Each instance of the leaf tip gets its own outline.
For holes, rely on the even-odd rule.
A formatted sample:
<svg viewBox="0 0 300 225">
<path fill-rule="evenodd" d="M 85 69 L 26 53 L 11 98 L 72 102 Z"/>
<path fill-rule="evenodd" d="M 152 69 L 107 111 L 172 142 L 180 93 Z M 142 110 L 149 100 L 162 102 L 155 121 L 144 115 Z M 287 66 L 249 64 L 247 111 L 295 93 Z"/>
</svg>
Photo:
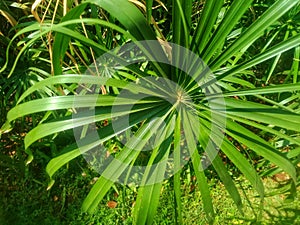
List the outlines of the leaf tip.
<svg viewBox="0 0 300 225">
<path fill-rule="evenodd" d="M 50 182 L 49 182 L 46 190 L 49 191 L 51 189 L 55 182 L 55 180 L 51 179 Z"/>
</svg>

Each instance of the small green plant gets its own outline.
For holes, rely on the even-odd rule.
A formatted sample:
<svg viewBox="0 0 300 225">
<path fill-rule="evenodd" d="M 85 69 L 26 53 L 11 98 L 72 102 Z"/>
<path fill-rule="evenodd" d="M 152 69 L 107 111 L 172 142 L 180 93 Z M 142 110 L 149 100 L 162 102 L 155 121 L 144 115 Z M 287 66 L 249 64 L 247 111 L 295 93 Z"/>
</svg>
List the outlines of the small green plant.
<svg viewBox="0 0 300 225">
<path fill-rule="evenodd" d="M 25 147 L 30 155 L 30 146 L 35 142 L 49 135 L 55 135 L 66 130 L 74 129 L 78 141 L 68 146 L 49 162 L 47 169 L 50 178 L 58 170 L 74 158 L 103 146 L 110 150 L 107 154 L 113 156 L 113 160 L 105 165 L 102 174 L 93 187 L 83 203 L 83 211 L 93 212 L 110 189 L 120 177 L 131 178 L 134 174 L 129 170 L 138 164 L 144 166 L 146 170 L 136 172 L 141 180 L 133 212 L 134 224 L 152 224 L 155 216 L 165 175 L 173 171 L 172 177 L 174 185 L 176 223 L 182 224 L 181 195 L 181 171 L 188 167 L 182 167 L 182 162 L 188 154 L 194 172 L 197 178 L 203 204 L 209 223 L 213 223 L 215 216 L 211 195 L 204 169 L 206 155 L 206 162 L 212 165 L 241 213 L 243 209 L 241 198 L 236 186 L 222 161 L 222 156 L 226 156 L 241 172 L 249 181 L 263 200 L 264 194 L 264 187 L 260 177 L 247 157 L 250 151 L 270 162 L 280 170 L 288 173 L 293 181 L 293 188 L 297 180 L 295 158 L 299 153 L 299 137 L 300 126 L 299 108 L 290 106 L 294 101 L 278 102 L 271 98 L 272 94 L 289 92 L 296 95 L 300 88 L 300 83 L 285 84 L 263 87 L 257 87 L 249 81 L 254 75 L 251 69 L 264 62 L 298 46 L 300 42 L 300 36 L 297 32 L 272 46 L 271 42 L 265 50 L 255 55 L 248 54 L 249 49 L 264 35 L 264 31 L 300 2 L 296 0 L 276 1 L 254 21 L 246 27 L 240 27 L 239 22 L 251 6 L 253 1 L 234 0 L 225 3 L 221 0 L 206 0 L 203 6 L 198 6 L 199 2 L 177 0 L 169 1 L 172 22 L 165 38 L 159 30 L 159 24 L 152 18 L 154 2 L 148 0 L 144 6 L 141 2 L 133 1 L 137 5 L 125 0 L 88 0 L 79 4 L 64 15 L 59 23 L 48 21 L 33 24 L 19 31 L 12 41 L 21 35 L 27 35 L 27 41 L 16 60 L 31 46 L 47 35 L 52 34 L 54 38 L 51 55 L 51 66 L 54 76 L 38 82 L 22 94 L 15 107 L 8 112 L 7 121 L 1 129 L 2 133 L 11 129 L 11 123 L 20 117 L 31 114 L 45 112 L 43 119 L 25 136 Z M 288 142 L 292 150 L 287 154 L 282 152 L 263 138 L 260 132 L 274 135 Z M 99 68 L 96 59 L 102 55 L 110 57 L 106 63 L 99 62 L 103 66 Z M 82 75 L 83 67 L 91 62 L 95 63 L 88 70 L 89 75 Z M 89 130 L 97 132 L 97 138 L 91 137 Z M 200 13 L 194 18 L 194 10 L 201 7 Z M 80 111 L 93 107 L 92 114 Z M 156 145 L 148 147 L 154 138 Z M 136 5 L 145 9 L 143 14 Z M 238 148 L 233 144 L 233 140 L 239 144 Z M 130 42 L 136 45 L 125 45 Z M 76 74 L 72 76 L 72 68 Z M 122 47 L 128 49 L 122 52 Z M 114 46 L 119 47 L 111 51 Z M 117 71 L 111 69 L 117 67 Z M 168 160 L 172 162 L 170 167 Z"/>
</svg>

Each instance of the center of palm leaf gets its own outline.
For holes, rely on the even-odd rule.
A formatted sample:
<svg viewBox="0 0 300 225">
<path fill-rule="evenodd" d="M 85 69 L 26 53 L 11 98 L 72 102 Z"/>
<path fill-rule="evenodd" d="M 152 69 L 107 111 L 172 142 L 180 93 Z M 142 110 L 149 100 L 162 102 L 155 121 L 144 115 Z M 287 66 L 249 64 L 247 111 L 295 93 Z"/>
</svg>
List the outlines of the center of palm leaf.
<svg viewBox="0 0 300 225">
<path fill-rule="evenodd" d="M 177 94 L 177 102 L 183 102 L 184 100 L 183 92 L 182 91 L 178 91 Z"/>
</svg>

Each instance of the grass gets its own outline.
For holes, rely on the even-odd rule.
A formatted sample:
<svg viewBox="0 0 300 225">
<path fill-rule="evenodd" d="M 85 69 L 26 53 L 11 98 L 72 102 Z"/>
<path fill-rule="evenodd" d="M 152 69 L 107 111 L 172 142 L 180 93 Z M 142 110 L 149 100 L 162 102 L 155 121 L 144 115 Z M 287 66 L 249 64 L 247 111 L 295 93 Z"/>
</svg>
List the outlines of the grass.
<svg viewBox="0 0 300 225">
<path fill-rule="evenodd" d="M 57 174 L 55 185 L 48 191 L 46 190 L 48 178 L 43 166 L 47 160 L 47 155 L 36 154 L 35 160 L 25 167 L 24 161 L 27 157 L 18 151 L 24 147 L 20 136 L 11 133 L 4 136 L 1 141 L 1 149 L 4 149 L 11 160 L 11 166 L 0 172 L 1 189 L 0 196 L 0 225 L 33 225 L 37 224 L 54 225 L 71 224 L 75 225 L 96 224 L 132 224 L 132 206 L 135 202 L 136 194 L 134 190 L 116 185 L 101 202 L 97 211 L 93 214 L 82 213 L 80 209 L 82 201 L 96 180 L 98 174 L 88 169 L 82 157 L 72 161 Z M 212 176 L 209 183 L 216 212 L 215 224 L 300 224 L 300 201 L 289 202 L 284 195 L 277 195 L 265 198 L 264 209 L 262 213 L 262 219 L 259 223 L 255 218 L 255 214 L 259 214 L 260 200 L 248 181 L 241 176 L 233 178 L 243 199 L 245 216 L 239 213 L 233 201 L 229 196 L 223 184 Z M 182 177 L 182 196 L 183 224 L 206 224 L 205 215 L 201 201 L 201 194 L 193 178 L 186 175 Z M 158 213 L 155 218 L 154 224 L 174 224 L 174 199 L 171 181 L 165 185 L 160 198 Z M 274 178 L 266 178 L 262 179 L 268 194 L 273 191 L 284 181 L 278 181 Z M 1 163 L 5 162 L 2 157 Z"/>
</svg>

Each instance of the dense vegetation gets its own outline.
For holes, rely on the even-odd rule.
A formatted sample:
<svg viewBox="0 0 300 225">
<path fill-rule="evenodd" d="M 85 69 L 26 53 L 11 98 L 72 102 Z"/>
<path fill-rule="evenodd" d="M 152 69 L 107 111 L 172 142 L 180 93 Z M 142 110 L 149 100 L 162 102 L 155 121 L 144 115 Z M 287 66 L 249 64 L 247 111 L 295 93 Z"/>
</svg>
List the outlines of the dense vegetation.
<svg viewBox="0 0 300 225">
<path fill-rule="evenodd" d="M 1 199 L 0 224 L 155 224 L 300 223 L 298 202 L 300 147 L 300 74 L 299 70 L 300 56 L 300 0 L 228 0 L 216 0 L 196 1 L 192 0 L 140 1 L 115 0 L 13 1 L 3 0 L 0 4 L 0 32 L 1 150 Z"/>
</svg>

